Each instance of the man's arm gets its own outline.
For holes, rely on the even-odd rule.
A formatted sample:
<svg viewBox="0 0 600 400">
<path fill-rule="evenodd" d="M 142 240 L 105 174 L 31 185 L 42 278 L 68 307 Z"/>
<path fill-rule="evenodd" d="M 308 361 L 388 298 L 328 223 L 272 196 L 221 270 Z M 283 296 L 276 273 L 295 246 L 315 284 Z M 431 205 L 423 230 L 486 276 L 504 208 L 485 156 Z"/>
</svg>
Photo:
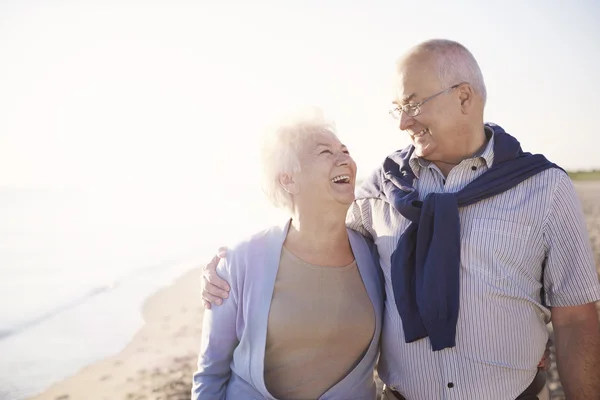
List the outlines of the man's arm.
<svg viewBox="0 0 600 400">
<path fill-rule="evenodd" d="M 575 400 L 580 399 L 600 399 L 600 376 L 599 372 L 600 360 L 600 324 L 594 302 L 584 305 L 568 307 L 552 307 L 552 318 L 555 335 L 555 342 L 558 371 L 566 394 L 566 398 Z"/>
<path fill-rule="evenodd" d="M 373 231 L 370 205 L 366 199 L 362 199 L 360 200 L 355 200 L 350 207 L 347 213 L 346 222 L 347 227 L 356 231 L 366 238 L 373 239 Z"/>
<path fill-rule="evenodd" d="M 556 174 L 555 186 L 552 201 L 544 223 L 544 237 L 546 248 L 546 261 L 543 280 L 547 303 L 551 310 L 551 317 L 555 332 L 555 340 L 557 364 L 561 381 L 568 399 L 600 399 L 600 381 L 598 372 L 600 363 L 600 325 L 594 303 L 600 299 L 600 286 L 580 200 L 571 181 L 566 174 Z"/>
</svg>

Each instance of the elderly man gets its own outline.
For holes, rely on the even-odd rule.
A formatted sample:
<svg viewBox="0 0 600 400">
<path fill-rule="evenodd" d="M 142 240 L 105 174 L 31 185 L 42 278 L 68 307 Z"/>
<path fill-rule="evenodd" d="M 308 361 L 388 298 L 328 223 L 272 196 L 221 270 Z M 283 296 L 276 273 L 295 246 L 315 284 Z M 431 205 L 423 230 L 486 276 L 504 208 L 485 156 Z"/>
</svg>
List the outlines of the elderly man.
<svg viewBox="0 0 600 400">
<path fill-rule="evenodd" d="M 479 66 L 469 51 L 458 43 L 446 40 L 433 40 L 417 45 L 397 62 L 397 95 L 391 113 L 411 138 L 412 146 L 390 155 L 359 191 L 347 219 L 348 226 L 375 240 L 385 278 L 387 296 L 378 373 L 386 386 L 384 396 L 390 399 L 535 399 L 545 381 L 537 366 L 547 342 L 546 322 L 553 321 L 559 373 L 568 399 L 600 399 L 600 380 L 597 373 L 600 362 L 600 325 L 594 302 L 600 300 L 600 288 L 579 200 L 567 174 L 541 156 L 522 152 L 518 142 L 499 127 L 482 123 L 487 92 Z M 206 268 L 203 298 L 225 297 L 226 284 L 215 275 L 213 262 Z"/>
</svg>

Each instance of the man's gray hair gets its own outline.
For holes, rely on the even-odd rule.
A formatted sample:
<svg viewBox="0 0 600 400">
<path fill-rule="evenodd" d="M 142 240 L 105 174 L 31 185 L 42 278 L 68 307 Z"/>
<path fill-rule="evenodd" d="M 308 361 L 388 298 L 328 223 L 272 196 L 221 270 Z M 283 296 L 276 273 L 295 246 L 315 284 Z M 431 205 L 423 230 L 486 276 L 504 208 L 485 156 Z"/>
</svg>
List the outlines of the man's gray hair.
<svg viewBox="0 0 600 400">
<path fill-rule="evenodd" d="M 432 39 L 419 44 L 409 51 L 408 56 L 417 53 L 430 55 L 435 64 L 440 81 L 444 87 L 449 87 L 459 83 L 465 82 L 469 83 L 482 98 L 485 105 L 487 97 L 487 91 L 481 70 L 476 60 L 470 51 L 466 47 L 459 43 L 454 41 L 443 39 Z"/>
<path fill-rule="evenodd" d="M 273 127 L 267 130 L 263 143 L 261 155 L 263 168 L 262 181 L 263 190 L 272 203 L 277 207 L 291 211 L 293 207 L 293 200 L 291 194 L 286 191 L 280 183 L 280 177 L 285 174 L 291 175 L 300 171 L 300 163 L 299 154 L 305 141 L 311 136 L 319 133 L 328 132 L 335 133 L 335 124 L 325 118 L 323 111 L 318 108 L 312 107 L 306 110 L 302 110 L 287 116 Z"/>
</svg>

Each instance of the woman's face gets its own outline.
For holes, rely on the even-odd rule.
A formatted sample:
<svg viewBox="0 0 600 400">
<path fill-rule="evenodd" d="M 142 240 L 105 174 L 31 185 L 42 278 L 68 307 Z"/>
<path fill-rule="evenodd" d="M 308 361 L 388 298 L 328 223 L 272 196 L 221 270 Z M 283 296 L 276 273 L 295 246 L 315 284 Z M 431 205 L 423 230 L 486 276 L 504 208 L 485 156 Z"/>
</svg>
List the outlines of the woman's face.
<svg viewBox="0 0 600 400">
<path fill-rule="evenodd" d="M 294 203 L 299 207 L 323 208 L 324 211 L 332 207 L 344 206 L 346 211 L 348 207 L 354 200 L 354 193 L 357 168 L 345 145 L 341 143 L 335 134 L 326 131 L 312 136 L 301 146 L 299 157 L 301 170 L 293 176 L 296 193 L 294 193 Z"/>
</svg>

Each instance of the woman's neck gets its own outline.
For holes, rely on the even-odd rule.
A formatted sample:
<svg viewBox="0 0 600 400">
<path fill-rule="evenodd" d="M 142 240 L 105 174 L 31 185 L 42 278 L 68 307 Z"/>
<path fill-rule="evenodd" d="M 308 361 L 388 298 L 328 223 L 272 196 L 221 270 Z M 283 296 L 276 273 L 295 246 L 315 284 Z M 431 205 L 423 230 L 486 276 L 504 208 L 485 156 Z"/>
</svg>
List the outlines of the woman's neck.
<svg viewBox="0 0 600 400">
<path fill-rule="evenodd" d="M 292 219 L 284 245 L 294 254 L 305 261 L 313 264 L 327 266 L 341 266 L 349 264 L 353 259 L 352 253 L 349 242 L 347 229 L 345 223 L 345 213 L 333 212 L 322 212 L 315 214 L 303 212 L 295 215 Z"/>
</svg>

